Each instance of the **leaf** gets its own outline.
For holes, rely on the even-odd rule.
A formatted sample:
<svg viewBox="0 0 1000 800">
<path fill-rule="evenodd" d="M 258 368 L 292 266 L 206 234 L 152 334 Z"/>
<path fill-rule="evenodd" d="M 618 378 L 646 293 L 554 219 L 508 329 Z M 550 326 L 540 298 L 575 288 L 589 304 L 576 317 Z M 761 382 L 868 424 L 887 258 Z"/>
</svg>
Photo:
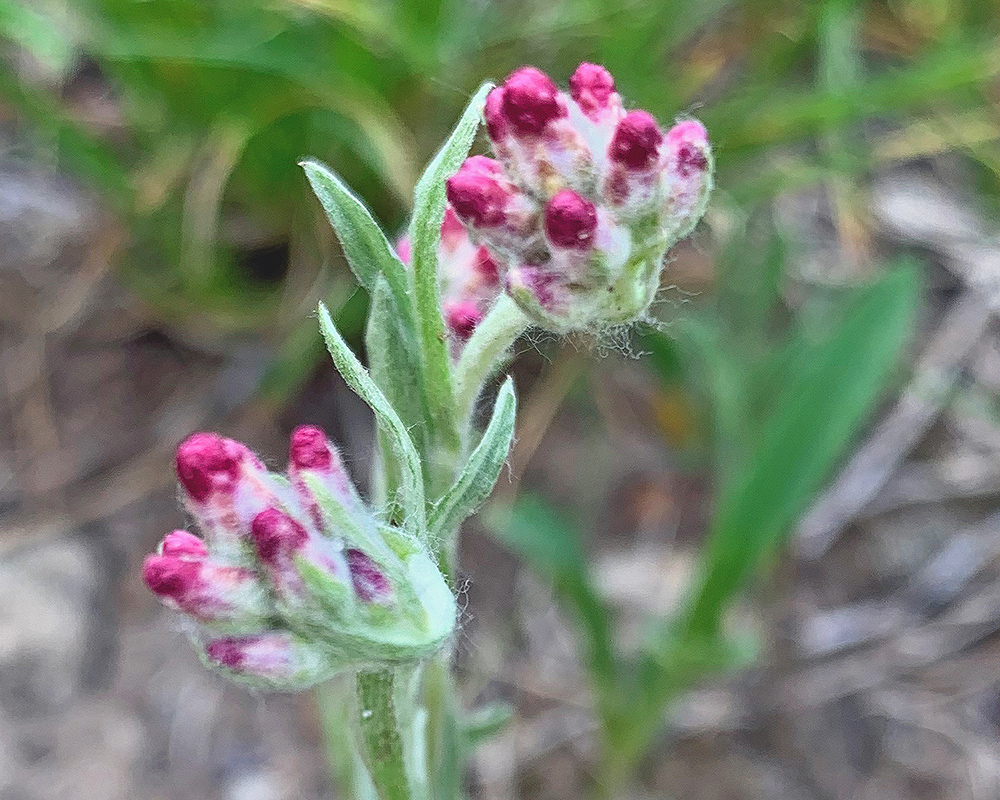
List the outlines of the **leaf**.
<svg viewBox="0 0 1000 800">
<path fill-rule="evenodd" d="M 438 273 L 438 248 L 445 205 L 445 180 L 456 171 L 471 147 L 480 121 L 485 98 L 492 85 L 484 84 L 473 97 L 449 138 L 428 166 L 415 188 L 414 212 L 410 232 L 417 326 L 421 347 L 423 374 L 433 423 L 439 434 L 447 439 L 458 437 L 454 431 L 452 378 L 444 323 L 440 308 Z"/>
<path fill-rule="evenodd" d="M 407 319 L 410 313 L 410 302 L 407 287 L 406 268 L 399 259 L 380 228 L 364 205 L 332 170 L 317 161 L 307 160 L 301 163 L 313 189 L 337 234 L 346 257 L 357 279 L 369 292 L 373 292 L 379 275 L 384 276 L 390 288 L 399 312 Z"/>
<path fill-rule="evenodd" d="M 381 391 L 347 345 L 335 327 L 325 305 L 320 303 L 318 309 L 320 327 L 328 349 L 336 367 L 347 383 L 372 409 L 381 430 L 387 438 L 400 469 L 401 495 L 405 520 L 422 539 L 425 533 L 425 513 L 423 483 L 420 460 L 415 447 L 404 425 Z"/>
<path fill-rule="evenodd" d="M 795 365 L 784 372 L 784 386 L 771 405 L 772 411 L 763 422 L 743 466 L 734 472 L 724 485 L 704 561 L 702 582 L 688 622 L 691 631 L 710 635 L 717 633 L 723 608 L 765 554 L 772 549 L 821 486 L 871 412 L 911 332 L 920 297 L 919 271 L 910 263 L 890 272 L 876 283 L 852 294 L 839 320 L 821 340 L 806 345 Z"/>
<path fill-rule="evenodd" d="M 463 520 L 470 516 L 483 503 L 493 490 L 508 454 L 513 437 L 516 412 L 516 399 L 512 379 L 508 377 L 502 387 L 495 403 L 491 419 L 479 443 L 470 456 L 455 482 L 436 505 L 431 513 L 428 524 L 433 536 L 451 537 Z"/>
</svg>

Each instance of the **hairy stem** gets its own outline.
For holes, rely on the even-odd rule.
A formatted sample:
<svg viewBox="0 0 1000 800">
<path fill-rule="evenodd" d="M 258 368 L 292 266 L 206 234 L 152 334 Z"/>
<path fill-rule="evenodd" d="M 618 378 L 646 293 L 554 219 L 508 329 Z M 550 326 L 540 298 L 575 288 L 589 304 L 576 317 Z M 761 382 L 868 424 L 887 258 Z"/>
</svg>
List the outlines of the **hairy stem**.
<svg viewBox="0 0 1000 800">
<path fill-rule="evenodd" d="M 519 336 L 529 327 L 530 321 L 509 296 L 501 295 L 492 309 L 476 329 L 473 335 L 466 344 L 455 368 L 455 398 L 458 421 L 467 428 L 476 401 L 485 383 L 497 370 L 502 363 L 505 355 Z"/>
</svg>

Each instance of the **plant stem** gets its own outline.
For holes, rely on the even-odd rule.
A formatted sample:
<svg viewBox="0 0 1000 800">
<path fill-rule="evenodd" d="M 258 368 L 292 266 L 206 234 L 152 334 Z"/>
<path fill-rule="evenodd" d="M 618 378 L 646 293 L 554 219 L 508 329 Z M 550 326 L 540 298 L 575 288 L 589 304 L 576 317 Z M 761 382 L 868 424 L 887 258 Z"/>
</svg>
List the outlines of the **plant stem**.
<svg viewBox="0 0 1000 800">
<path fill-rule="evenodd" d="M 380 800 L 427 800 L 426 764 L 422 762 L 422 752 L 408 758 L 407 745 L 413 746 L 414 742 L 405 742 L 401 730 L 415 723 L 416 698 L 412 696 L 413 686 L 398 687 L 397 682 L 402 676 L 390 670 L 376 672 L 359 672 L 356 679 L 358 724 L 364 759 Z M 409 702 L 403 702 L 402 714 L 397 714 L 398 688 L 409 694 Z M 399 716 L 409 716 L 402 725 Z"/>
<path fill-rule="evenodd" d="M 529 327 L 530 321 L 511 298 L 505 294 L 500 296 L 493 308 L 479 325 L 465 346 L 455 369 L 455 390 L 456 416 L 460 426 L 467 427 L 476 401 L 485 383 L 503 362 L 503 356 L 521 334 Z"/>
</svg>

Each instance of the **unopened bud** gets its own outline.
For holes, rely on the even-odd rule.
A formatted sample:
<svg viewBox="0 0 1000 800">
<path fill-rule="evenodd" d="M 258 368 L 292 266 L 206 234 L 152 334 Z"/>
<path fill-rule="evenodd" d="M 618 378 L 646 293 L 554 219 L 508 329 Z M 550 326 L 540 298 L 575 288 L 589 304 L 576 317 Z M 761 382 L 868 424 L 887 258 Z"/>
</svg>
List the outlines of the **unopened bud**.
<svg viewBox="0 0 1000 800">
<path fill-rule="evenodd" d="M 545 228 L 549 241 L 557 247 L 584 250 L 589 249 L 592 243 L 597 225 L 597 213 L 595 205 L 571 190 L 567 189 L 556 194 L 548 203 L 545 210 Z"/>
<path fill-rule="evenodd" d="M 280 690 L 298 690 L 312 685 L 332 675 L 338 665 L 329 658 L 325 652 L 299 637 L 286 632 L 266 632 L 257 634 L 214 639 L 204 646 L 205 658 L 209 665 L 221 670 L 236 679 L 251 685 Z"/>
</svg>

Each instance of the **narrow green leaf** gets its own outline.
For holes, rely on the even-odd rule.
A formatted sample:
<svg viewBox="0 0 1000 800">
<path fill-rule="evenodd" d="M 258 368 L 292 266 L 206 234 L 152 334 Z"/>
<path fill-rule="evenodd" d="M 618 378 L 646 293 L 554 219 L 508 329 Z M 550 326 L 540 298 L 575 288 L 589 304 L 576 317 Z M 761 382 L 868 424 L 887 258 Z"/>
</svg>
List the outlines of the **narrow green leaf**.
<svg viewBox="0 0 1000 800">
<path fill-rule="evenodd" d="M 342 248 L 357 279 L 369 292 L 373 292 L 377 278 L 381 275 L 385 276 L 399 311 L 405 319 L 409 319 L 410 305 L 406 268 L 399 259 L 382 231 L 365 206 L 330 168 L 317 161 L 307 160 L 301 163 L 309 181 L 340 241 Z"/>
<path fill-rule="evenodd" d="M 337 331 L 325 305 L 320 302 L 318 310 L 321 331 L 335 365 L 347 383 L 372 409 L 381 430 L 388 440 L 399 467 L 401 500 L 406 521 L 422 539 L 425 532 L 425 512 L 423 482 L 420 460 L 411 438 L 402 422 L 379 388 Z"/>
<path fill-rule="evenodd" d="M 486 95 L 493 86 L 485 83 L 475 94 L 449 138 L 431 162 L 417 184 L 410 232 L 417 326 L 421 345 L 423 374 L 433 422 L 438 432 L 445 440 L 457 438 L 453 416 L 453 397 L 451 369 L 444 324 L 440 308 L 437 253 L 445 205 L 445 179 L 456 171 L 468 153 L 479 125 Z"/>
<path fill-rule="evenodd" d="M 516 411 L 516 398 L 512 379 L 508 377 L 502 387 L 495 403 L 491 419 L 478 445 L 472 453 L 455 482 L 436 505 L 430 515 L 429 528 L 433 535 L 450 537 L 460 524 L 480 506 L 492 492 L 508 454 L 513 436 Z"/>
<path fill-rule="evenodd" d="M 771 414 L 765 419 L 744 464 L 724 484 L 705 557 L 702 582 L 688 621 L 691 632 L 714 635 L 728 600 L 803 510 L 827 477 L 872 410 L 912 330 L 921 292 L 918 270 L 911 264 L 894 270 L 849 298 L 839 321 L 820 340 L 805 347 L 795 369 L 785 371 L 783 388 L 773 402 Z"/>
</svg>

